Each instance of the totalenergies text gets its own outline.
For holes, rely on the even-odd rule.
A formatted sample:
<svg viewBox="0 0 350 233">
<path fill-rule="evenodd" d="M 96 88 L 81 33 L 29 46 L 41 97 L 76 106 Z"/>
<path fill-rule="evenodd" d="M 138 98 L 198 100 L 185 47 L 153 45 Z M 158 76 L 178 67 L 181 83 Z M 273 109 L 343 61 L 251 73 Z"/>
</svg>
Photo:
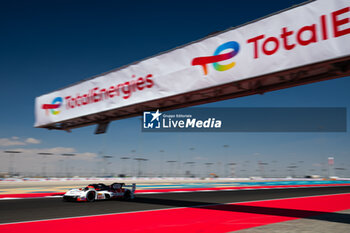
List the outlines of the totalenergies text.
<svg viewBox="0 0 350 233">
<path fill-rule="evenodd" d="M 350 6 L 333 12 L 327 17 L 327 15 L 320 15 L 319 22 L 315 22 L 314 24 L 304 26 L 297 30 L 291 30 L 286 27 L 282 27 L 280 36 L 271 36 L 266 38 L 266 34 L 259 35 L 255 37 L 248 39 L 246 43 L 250 43 L 253 45 L 254 53 L 254 58 L 259 59 L 262 54 L 269 56 L 274 54 L 282 48 L 286 50 L 292 50 L 299 45 L 300 46 L 306 46 L 313 43 L 316 43 L 322 40 L 328 40 L 330 36 L 336 38 L 350 34 L 350 18 L 349 20 Z M 326 22 L 329 16 L 331 22 L 330 25 Z M 331 32 L 330 34 L 328 28 L 331 28 Z"/>
<path fill-rule="evenodd" d="M 74 96 L 68 96 L 64 97 L 65 101 L 65 106 L 67 110 L 91 104 L 96 103 L 107 100 L 112 98 L 121 97 L 124 99 L 128 99 L 136 92 L 142 91 L 148 88 L 152 88 L 154 86 L 153 75 L 149 74 L 144 77 L 140 77 L 136 79 L 136 76 L 132 76 L 132 80 L 122 83 L 110 86 L 111 87 L 105 88 L 95 87 L 89 90 L 88 93 L 82 94 L 79 93 Z"/>
</svg>

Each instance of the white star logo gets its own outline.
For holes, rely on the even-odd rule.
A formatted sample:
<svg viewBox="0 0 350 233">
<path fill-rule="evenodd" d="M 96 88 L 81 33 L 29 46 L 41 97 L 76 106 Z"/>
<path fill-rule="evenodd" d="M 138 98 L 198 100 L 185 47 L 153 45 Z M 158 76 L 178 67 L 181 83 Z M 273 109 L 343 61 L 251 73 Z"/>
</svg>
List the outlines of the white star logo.
<svg viewBox="0 0 350 233">
<path fill-rule="evenodd" d="M 151 121 L 152 122 L 155 120 L 159 121 L 159 116 L 163 115 L 161 114 L 163 113 L 159 113 L 159 108 L 155 113 L 151 113 L 151 114 L 153 117 Z"/>
</svg>

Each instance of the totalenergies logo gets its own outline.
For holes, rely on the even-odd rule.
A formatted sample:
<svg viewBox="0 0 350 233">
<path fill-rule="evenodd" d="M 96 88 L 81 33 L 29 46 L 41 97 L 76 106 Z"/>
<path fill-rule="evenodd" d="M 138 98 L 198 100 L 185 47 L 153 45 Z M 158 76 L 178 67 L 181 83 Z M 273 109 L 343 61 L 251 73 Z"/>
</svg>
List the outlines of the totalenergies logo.
<svg viewBox="0 0 350 233">
<path fill-rule="evenodd" d="M 105 101 L 109 101 L 115 103 L 119 97 L 122 100 L 126 100 L 130 98 L 138 92 L 144 91 L 153 87 L 154 85 L 153 74 L 148 74 L 145 76 L 140 76 L 132 75 L 130 80 L 122 83 L 118 83 L 108 86 L 102 87 L 96 86 L 84 91 L 84 88 L 77 88 L 75 95 L 73 94 L 67 95 L 62 97 L 58 97 L 54 98 L 51 104 L 45 104 L 41 105 L 41 109 L 45 109 L 47 117 L 50 113 L 53 115 L 57 115 L 63 111 L 80 108 Z"/>
<path fill-rule="evenodd" d="M 63 101 L 62 97 L 56 97 L 52 102 L 51 104 L 43 104 L 41 108 L 46 110 L 46 115 L 49 115 L 49 111 L 54 115 L 58 115 L 61 111 L 56 110 L 62 105 Z"/>
<path fill-rule="evenodd" d="M 212 63 L 215 70 L 220 71 L 225 71 L 231 69 L 237 64 L 234 62 L 224 65 L 219 64 L 218 62 L 224 61 L 232 58 L 237 55 L 240 49 L 240 44 L 235 41 L 231 41 L 223 44 L 218 47 L 215 51 L 213 55 L 214 56 L 200 57 L 195 58 L 191 61 L 193 66 L 197 65 L 201 65 L 203 67 L 204 73 L 206 76 L 208 74 L 208 70 L 207 65 Z M 232 49 L 232 51 L 226 53 L 220 54 L 223 51 L 228 49 Z"/>
</svg>

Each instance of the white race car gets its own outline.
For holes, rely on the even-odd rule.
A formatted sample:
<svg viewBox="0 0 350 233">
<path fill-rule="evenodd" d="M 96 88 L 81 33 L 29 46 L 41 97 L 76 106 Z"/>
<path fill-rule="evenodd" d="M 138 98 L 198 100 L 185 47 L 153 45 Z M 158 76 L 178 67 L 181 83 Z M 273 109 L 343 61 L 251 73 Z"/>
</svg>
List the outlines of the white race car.
<svg viewBox="0 0 350 233">
<path fill-rule="evenodd" d="M 63 195 L 63 201 L 81 201 L 92 202 L 96 200 L 117 199 L 130 200 L 135 198 L 134 192 L 135 194 L 136 184 L 134 183 L 131 185 L 126 185 L 123 183 L 114 183 L 109 186 L 101 183 L 96 184 L 91 184 L 85 187 L 86 188 L 72 189 L 70 190 Z M 128 187 L 132 189 L 124 188 Z"/>
</svg>

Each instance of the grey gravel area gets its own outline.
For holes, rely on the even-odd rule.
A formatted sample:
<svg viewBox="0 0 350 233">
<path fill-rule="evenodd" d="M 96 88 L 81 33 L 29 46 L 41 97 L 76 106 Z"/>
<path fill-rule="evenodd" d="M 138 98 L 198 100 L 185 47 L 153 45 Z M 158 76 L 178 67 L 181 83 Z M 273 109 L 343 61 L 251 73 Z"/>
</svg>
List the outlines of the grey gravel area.
<svg viewBox="0 0 350 233">
<path fill-rule="evenodd" d="M 78 187 L 86 185 L 93 183 L 106 183 L 121 182 L 129 184 L 129 183 L 146 184 L 155 184 L 162 183 L 172 184 L 195 183 L 206 183 L 231 182 L 233 185 L 236 182 L 258 182 L 254 180 L 238 180 L 216 179 L 208 180 L 192 179 L 180 180 L 182 179 L 177 180 L 171 179 L 153 180 L 141 179 L 116 179 L 114 180 L 89 180 L 85 181 L 81 180 L 57 181 L 34 181 L 12 182 L 0 182 L 0 189 L 20 188 L 43 187 L 52 187 L 71 186 Z"/>
<path fill-rule="evenodd" d="M 235 231 L 235 233 L 271 233 L 315 233 L 346 233 L 350 232 L 350 209 L 348 210 L 342 211 L 334 213 L 325 214 L 312 217 L 305 219 L 300 219 L 271 224 L 258 227 Z"/>
</svg>

